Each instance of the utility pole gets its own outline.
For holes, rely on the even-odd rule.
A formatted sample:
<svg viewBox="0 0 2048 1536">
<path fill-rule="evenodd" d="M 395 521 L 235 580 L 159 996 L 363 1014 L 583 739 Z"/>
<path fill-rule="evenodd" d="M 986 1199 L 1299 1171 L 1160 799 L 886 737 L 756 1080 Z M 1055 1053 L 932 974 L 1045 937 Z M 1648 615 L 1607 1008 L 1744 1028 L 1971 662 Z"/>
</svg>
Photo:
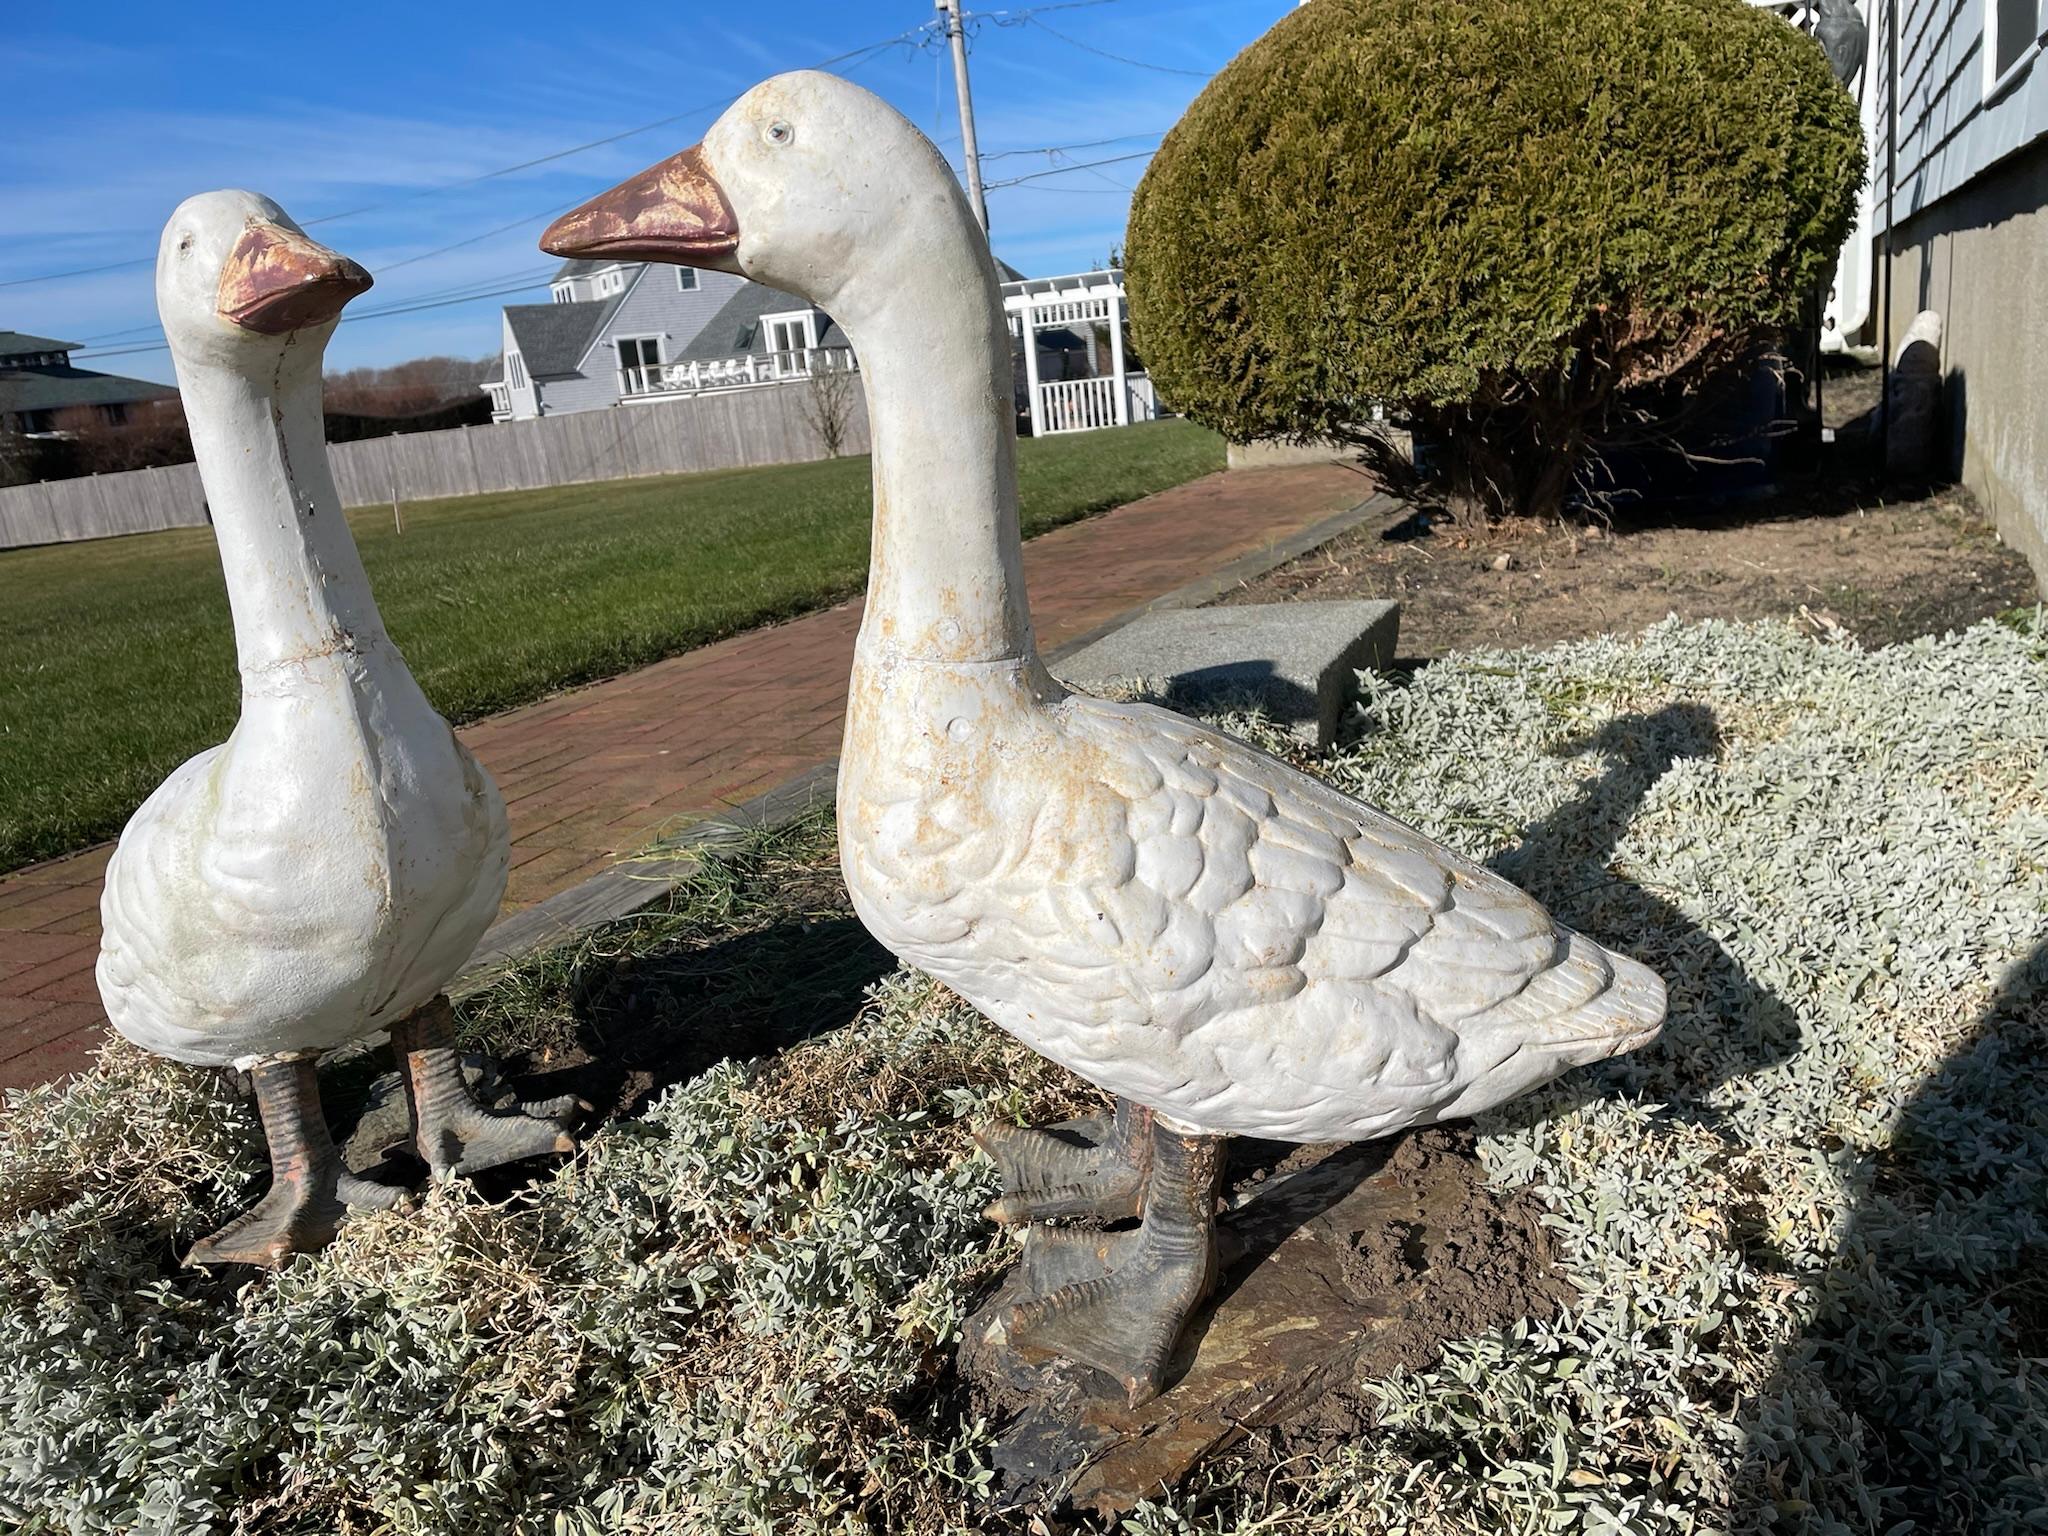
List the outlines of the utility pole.
<svg viewBox="0 0 2048 1536">
<path fill-rule="evenodd" d="M 961 0 L 935 0 L 936 9 L 941 12 L 952 52 L 970 202 L 977 219 L 985 234 L 989 226 L 977 146 L 969 80 Z"/>
</svg>

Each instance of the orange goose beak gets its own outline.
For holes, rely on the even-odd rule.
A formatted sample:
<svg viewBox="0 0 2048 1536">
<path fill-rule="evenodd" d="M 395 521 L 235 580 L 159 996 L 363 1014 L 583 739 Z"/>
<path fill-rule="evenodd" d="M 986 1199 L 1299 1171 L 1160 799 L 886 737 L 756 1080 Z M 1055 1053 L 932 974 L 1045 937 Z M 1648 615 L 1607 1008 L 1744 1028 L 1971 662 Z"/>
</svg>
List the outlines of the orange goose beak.
<svg viewBox="0 0 2048 1536">
<path fill-rule="evenodd" d="M 222 318 L 246 330 L 267 335 L 280 335 L 334 320 L 349 301 L 372 286 L 373 278 L 362 266 L 298 233 L 271 223 L 253 222 L 236 243 L 221 273 L 216 306 Z"/>
<path fill-rule="evenodd" d="M 734 252 L 740 239 L 736 218 L 720 185 L 703 164 L 701 144 L 655 164 L 557 219 L 542 236 L 539 246 L 550 254 L 572 258 L 608 257 L 689 265 Z"/>
</svg>

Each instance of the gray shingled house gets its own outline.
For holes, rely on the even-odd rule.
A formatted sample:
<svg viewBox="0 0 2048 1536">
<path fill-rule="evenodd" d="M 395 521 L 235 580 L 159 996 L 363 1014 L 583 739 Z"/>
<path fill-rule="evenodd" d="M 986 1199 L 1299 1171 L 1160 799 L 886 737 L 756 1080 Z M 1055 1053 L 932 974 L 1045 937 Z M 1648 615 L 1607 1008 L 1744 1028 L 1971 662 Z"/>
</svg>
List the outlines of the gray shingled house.
<svg viewBox="0 0 2048 1536">
<path fill-rule="evenodd" d="M 800 298 L 727 273 L 637 262 L 570 260 L 551 279 L 551 302 L 505 308 L 501 368 L 481 386 L 491 394 L 494 420 L 517 420 L 793 382 L 820 372 L 858 371 L 850 341 L 829 316 Z M 1020 429 L 1040 432 L 1093 429 L 1156 415 L 1148 379 L 1127 371 L 1122 343 L 1122 274 L 1108 271 L 1030 281 L 999 260 L 1003 296 L 1016 344 Z M 1021 338 L 1028 333 L 1036 340 L 1028 355 Z"/>
<path fill-rule="evenodd" d="M 501 368 L 482 385 L 492 396 L 494 419 L 520 419 L 609 407 L 662 393 L 665 366 L 677 361 L 713 320 L 743 291 L 768 292 L 736 275 L 693 268 L 631 262 L 575 260 L 564 263 L 551 282 L 551 303 L 509 306 L 504 309 Z M 792 320 L 781 334 L 792 335 L 797 311 L 809 317 L 807 334 L 813 336 L 830 323 L 797 300 L 779 295 Z"/>
<path fill-rule="evenodd" d="M 108 425 L 123 425 L 132 406 L 176 397 L 177 391 L 170 386 L 74 367 L 69 355 L 79 344 L 0 329 L 0 427 L 25 435 L 44 435 L 58 430 L 60 414 L 71 409 L 90 408 Z"/>
</svg>

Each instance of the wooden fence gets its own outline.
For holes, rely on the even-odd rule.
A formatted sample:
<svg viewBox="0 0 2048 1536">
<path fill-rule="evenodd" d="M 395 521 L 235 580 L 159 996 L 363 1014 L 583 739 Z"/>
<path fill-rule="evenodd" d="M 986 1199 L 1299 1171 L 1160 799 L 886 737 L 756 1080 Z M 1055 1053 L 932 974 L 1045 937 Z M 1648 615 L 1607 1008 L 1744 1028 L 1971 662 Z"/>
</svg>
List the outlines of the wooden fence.
<svg viewBox="0 0 2048 1536">
<path fill-rule="evenodd" d="M 664 398 L 643 405 L 330 445 L 329 457 L 344 506 L 353 506 L 543 488 L 613 479 L 805 461 L 826 457 L 826 448 L 809 417 L 816 404 L 808 384 L 790 384 L 720 394 Z M 207 524 L 204 496 L 195 465 L 185 465 L 0 488 L 0 549 Z M 865 453 L 870 443 L 864 398 L 851 391 L 842 453 Z"/>
</svg>

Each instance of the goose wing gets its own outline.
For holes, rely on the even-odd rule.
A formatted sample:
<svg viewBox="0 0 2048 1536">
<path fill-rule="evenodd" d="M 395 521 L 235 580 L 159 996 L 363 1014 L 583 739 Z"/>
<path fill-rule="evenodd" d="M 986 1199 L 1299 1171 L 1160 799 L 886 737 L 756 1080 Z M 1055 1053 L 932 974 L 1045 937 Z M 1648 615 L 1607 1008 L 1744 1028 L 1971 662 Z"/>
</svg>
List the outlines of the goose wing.
<svg viewBox="0 0 2048 1536">
<path fill-rule="evenodd" d="M 990 777 L 960 774 L 944 787 L 877 809 L 898 835 L 856 839 L 851 856 L 872 867 L 875 888 L 914 895 L 872 915 L 896 950 L 954 987 L 1035 1048 L 1110 1089 L 1199 1118 L 1230 1118 L 1237 1129 L 1407 1121 L 1454 1096 L 1479 1063 L 1460 1059 L 1461 1025 L 1498 1014 L 1567 955 L 1569 936 L 1524 892 L 1394 820 L 1231 738 L 1161 709 L 1074 696 L 1047 712 L 1056 740 L 1008 754 Z"/>
<path fill-rule="evenodd" d="M 1124 803 L 1132 878 L 1100 895 L 1132 934 L 1173 934 L 1176 922 L 1189 928 L 1167 950 L 1192 949 L 1206 962 L 1199 1013 L 1208 1014 L 1328 987 L 1365 988 L 1386 1008 L 1441 1032 L 1500 1005 L 1556 960 L 1562 940 L 1546 909 L 1518 888 L 1387 816 L 1236 740 L 1162 709 L 1075 697 L 1064 709 L 1067 731 L 1121 778 L 1110 785 Z"/>
</svg>

